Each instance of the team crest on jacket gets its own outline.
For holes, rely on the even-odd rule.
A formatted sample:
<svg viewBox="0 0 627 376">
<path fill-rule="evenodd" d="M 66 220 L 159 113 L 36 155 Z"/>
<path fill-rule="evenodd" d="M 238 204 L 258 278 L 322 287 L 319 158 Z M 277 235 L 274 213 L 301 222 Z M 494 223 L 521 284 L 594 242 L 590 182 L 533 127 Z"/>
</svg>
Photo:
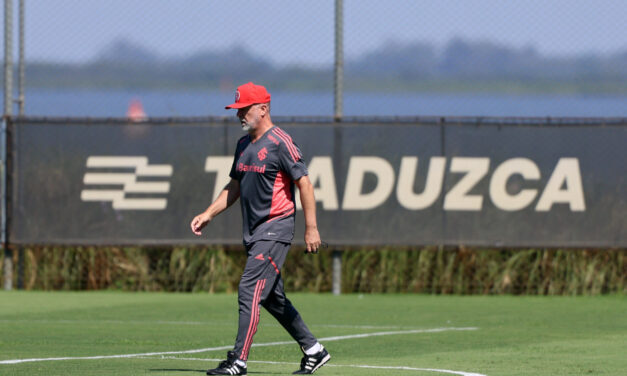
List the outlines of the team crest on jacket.
<svg viewBox="0 0 627 376">
<path fill-rule="evenodd" d="M 257 155 L 259 160 L 262 161 L 266 158 L 267 154 L 268 150 L 267 152 L 266 146 L 259 151 Z"/>
</svg>

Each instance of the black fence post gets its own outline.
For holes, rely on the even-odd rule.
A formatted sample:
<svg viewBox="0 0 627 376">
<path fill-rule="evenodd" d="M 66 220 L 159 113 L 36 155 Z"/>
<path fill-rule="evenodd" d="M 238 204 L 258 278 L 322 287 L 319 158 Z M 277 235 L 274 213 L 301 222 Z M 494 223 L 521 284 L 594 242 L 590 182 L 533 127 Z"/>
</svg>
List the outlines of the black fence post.
<svg viewBox="0 0 627 376">
<path fill-rule="evenodd" d="M 4 280 L 3 282 L 4 290 L 12 290 L 13 286 L 13 252 L 8 248 L 10 247 L 5 247 L 4 251 L 3 274 Z"/>
<path fill-rule="evenodd" d="M 17 252 L 18 252 L 17 269 L 17 289 L 19 290 L 23 290 L 24 288 L 24 249 L 20 247 Z"/>
<path fill-rule="evenodd" d="M 332 289 L 333 295 L 341 295 L 342 266 L 342 250 L 332 250 L 332 279 L 333 277 L 332 285 Z"/>
</svg>

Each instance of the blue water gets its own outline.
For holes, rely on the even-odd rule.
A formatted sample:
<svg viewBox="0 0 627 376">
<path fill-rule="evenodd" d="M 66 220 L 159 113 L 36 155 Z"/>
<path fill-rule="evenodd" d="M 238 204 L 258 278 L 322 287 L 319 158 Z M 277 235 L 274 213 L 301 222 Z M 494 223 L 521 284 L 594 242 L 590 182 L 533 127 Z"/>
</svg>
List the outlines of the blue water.
<svg viewBox="0 0 627 376">
<path fill-rule="evenodd" d="M 627 96 L 540 95 L 466 94 L 349 93 L 344 94 L 344 115 L 351 116 L 524 116 L 627 117 Z M 233 93 L 207 90 L 168 91 L 88 90 L 53 90 L 31 89 L 26 91 L 25 114 L 34 116 L 124 117 L 130 101 L 137 98 L 141 101 L 148 116 L 160 117 L 183 116 L 213 116 L 234 115 L 234 111 L 224 110 L 224 106 L 233 102 Z M 333 112 L 333 97 L 330 92 L 272 92 L 272 115 L 299 116 L 331 116 Z"/>
</svg>

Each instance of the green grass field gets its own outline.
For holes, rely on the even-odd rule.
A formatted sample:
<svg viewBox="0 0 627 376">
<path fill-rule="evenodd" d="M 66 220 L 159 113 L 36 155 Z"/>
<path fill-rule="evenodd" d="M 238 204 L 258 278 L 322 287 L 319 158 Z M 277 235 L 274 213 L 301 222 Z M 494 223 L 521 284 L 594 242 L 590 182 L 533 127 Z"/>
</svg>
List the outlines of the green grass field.
<svg viewBox="0 0 627 376">
<path fill-rule="evenodd" d="M 291 298 L 311 328 L 331 353 L 332 361 L 318 371 L 317 375 L 553 375 L 625 375 L 627 368 L 627 301 L 624 296 L 566 297 L 380 295 L 344 295 L 292 294 Z M 0 292 L 0 375 L 201 375 L 225 356 L 226 348 L 232 346 L 236 331 L 237 297 L 233 295 L 99 292 Z M 289 374 L 298 367 L 301 355 L 299 348 L 267 312 L 263 311 L 255 342 L 256 346 L 251 351 L 248 368 L 250 375 L 270 375 Z M 67 358 L 73 359 L 34 361 L 10 364 L 10 359 Z M 107 356 L 147 353 L 168 353 L 117 358 Z M 95 359 L 78 359 L 81 357 L 102 357 Z M 206 349 L 197 353 L 184 351 Z"/>
</svg>

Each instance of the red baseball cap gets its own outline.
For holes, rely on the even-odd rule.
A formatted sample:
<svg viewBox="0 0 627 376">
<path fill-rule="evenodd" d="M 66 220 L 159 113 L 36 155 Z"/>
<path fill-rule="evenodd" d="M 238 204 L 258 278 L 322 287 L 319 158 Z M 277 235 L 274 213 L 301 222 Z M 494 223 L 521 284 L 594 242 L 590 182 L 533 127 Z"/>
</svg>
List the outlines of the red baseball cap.
<svg viewBox="0 0 627 376">
<path fill-rule="evenodd" d="M 267 103 L 271 101 L 271 95 L 267 91 L 265 87 L 260 85 L 256 85 L 251 82 L 245 84 L 238 87 L 236 92 L 235 99 L 235 103 L 232 104 L 225 107 L 225 109 L 238 109 L 250 106 L 254 104 Z"/>
</svg>

